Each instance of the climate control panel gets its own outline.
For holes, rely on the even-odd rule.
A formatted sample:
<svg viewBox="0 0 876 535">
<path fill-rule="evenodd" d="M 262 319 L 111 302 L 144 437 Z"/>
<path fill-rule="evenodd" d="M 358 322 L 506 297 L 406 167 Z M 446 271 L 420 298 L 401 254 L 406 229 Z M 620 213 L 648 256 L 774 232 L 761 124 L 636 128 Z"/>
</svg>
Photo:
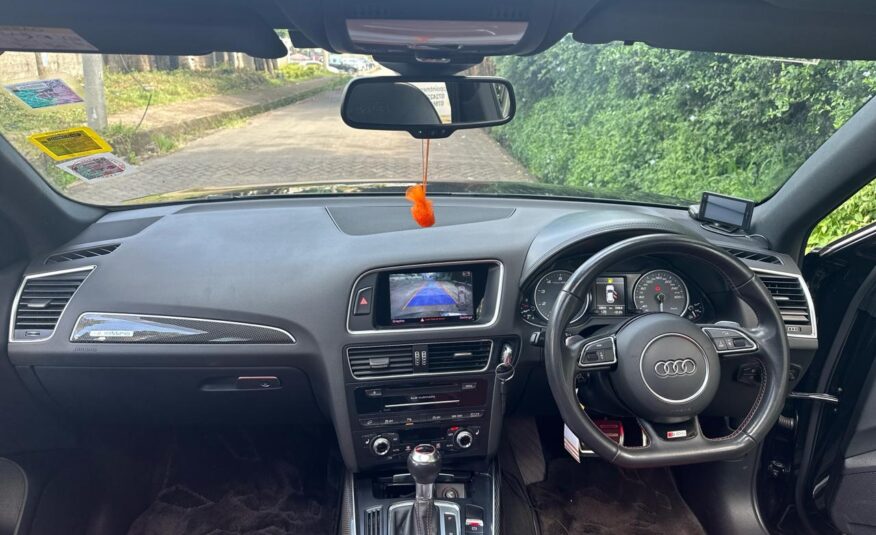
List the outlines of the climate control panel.
<svg viewBox="0 0 876 535">
<path fill-rule="evenodd" d="M 431 444 L 445 455 L 450 455 L 467 451 L 479 445 L 481 432 L 481 427 L 477 425 L 468 425 L 464 426 L 455 425 L 446 427 L 423 428 L 415 430 L 405 430 L 397 432 L 382 432 L 364 433 L 360 435 L 359 442 L 362 449 L 369 457 L 387 460 L 404 460 L 410 452 L 416 445 L 426 443 Z"/>
</svg>

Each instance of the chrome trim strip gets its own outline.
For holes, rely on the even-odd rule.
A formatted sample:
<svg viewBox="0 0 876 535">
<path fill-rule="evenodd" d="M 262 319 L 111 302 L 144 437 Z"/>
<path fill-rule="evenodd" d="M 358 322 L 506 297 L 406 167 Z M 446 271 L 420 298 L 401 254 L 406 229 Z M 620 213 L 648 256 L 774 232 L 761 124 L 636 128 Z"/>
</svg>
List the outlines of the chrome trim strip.
<svg viewBox="0 0 876 535">
<path fill-rule="evenodd" d="M 91 274 L 96 269 L 96 265 L 83 266 L 83 267 L 26 275 L 23 279 L 15 295 L 12 305 L 10 316 L 8 339 L 9 343 L 27 343 L 47 341 L 53 337 L 63 317 L 76 294 Z M 59 316 L 55 327 L 49 336 L 44 338 L 22 339 L 14 339 L 15 324 L 20 297 L 28 281 L 30 280 L 71 273 L 81 272 L 82 271 L 89 271 L 89 273 L 82 281 L 77 289 L 73 293 Z"/>
<path fill-rule="evenodd" d="M 267 325 L 214 319 L 189 317 L 174 316 L 147 314 L 119 313 L 112 312 L 108 313 L 91 311 L 83 313 L 78 317 L 70 336 L 70 341 L 73 342 L 73 337 L 78 328 L 81 321 L 87 316 L 91 314 L 98 314 L 104 316 L 113 316 L 121 318 L 131 317 L 160 319 L 169 320 L 178 320 L 215 323 L 245 326 L 269 330 L 281 333 L 289 338 L 291 343 L 298 343 L 292 334 L 283 329 Z M 222 345 L 221 344 L 202 344 L 189 344 L 192 345 Z M 259 342 L 249 342 L 241 345 L 251 344 L 256 345 Z M 136 343 L 126 342 L 125 345 L 136 345 Z M 89 342 L 92 343 L 114 343 L 112 342 Z M 150 345 L 161 345 L 161 343 L 150 343 Z"/>
<path fill-rule="evenodd" d="M 490 339 L 473 339 L 469 340 L 461 340 L 434 342 L 426 342 L 422 344 L 404 343 L 388 343 L 380 345 L 358 346 L 353 346 L 345 348 L 346 360 L 351 376 L 358 381 L 368 381 L 388 379 L 405 379 L 415 377 L 429 377 L 453 375 L 466 374 L 477 374 L 485 372 L 489 369 L 492 362 L 493 356 L 494 342 Z M 350 361 L 349 352 L 350 348 L 381 348 L 390 346 L 409 345 L 424 345 L 443 344 L 458 343 L 461 342 L 490 342 L 490 356 L 485 367 L 478 370 L 450 371 L 451 372 L 426 372 L 380 376 L 371 376 L 363 378 L 359 378 L 354 375 Z"/>
<path fill-rule="evenodd" d="M 385 408 L 395 408 L 406 407 L 419 406 L 438 405 L 455 404 L 460 403 L 461 399 L 455 399 L 453 400 L 447 400 L 433 401 L 423 402 L 409 403 L 391 404 L 385 405 Z"/>
<path fill-rule="evenodd" d="M 807 284 L 801 274 L 790 273 L 748 266 L 753 272 L 789 278 L 794 278 L 798 280 L 802 288 L 807 302 L 812 330 L 812 334 L 791 334 L 786 332 L 787 337 L 806 339 L 817 339 L 817 323 L 814 304 Z"/>
<path fill-rule="evenodd" d="M 349 334 L 356 335 L 384 334 L 395 333 L 409 333 L 413 332 L 420 333 L 472 329 L 487 329 L 492 327 L 497 323 L 502 302 L 504 286 L 504 278 L 505 272 L 504 265 L 501 261 L 493 259 L 441 262 L 381 267 L 369 270 L 361 274 L 355 281 L 352 287 L 347 310 L 346 329 Z M 368 275 L 378 272 L 390 271 L 398 269 L 412 269 L 424 267 L 430 267 L 460 265 L 483 264 L 496 264 L 499 268 L 498 290 L 492 317 L 488 322 L 462 325 L 453 325 L 440 327 L 396 328 L 361 330 L 350 330 L 350 320 L 352 315 L 356 289 L 363 278 Z"/>
<path fill-rule="evenodd" d="M 841 249 L 858 243 L 876 234 L 876 225 L 871 224 L 840 238 L 839 238 L 823 247 L 819 253 L 822 255 L 829 255 L 834 253 Z"/>
</svg>

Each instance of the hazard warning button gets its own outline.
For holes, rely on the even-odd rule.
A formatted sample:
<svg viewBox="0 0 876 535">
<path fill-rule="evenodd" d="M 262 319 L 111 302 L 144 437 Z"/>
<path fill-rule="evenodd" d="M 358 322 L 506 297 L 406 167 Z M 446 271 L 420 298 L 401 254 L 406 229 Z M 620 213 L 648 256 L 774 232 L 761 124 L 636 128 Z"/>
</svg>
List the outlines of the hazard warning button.
<svg viewBox="0 0 876 535">
<path fill-rule="evenodd" d="M 372 287 L 361 288 L 357 293 L 354 304 L 354 315 L 358 316 L 363 315 L 370 315 L 372 308 Z"/>
</svg>

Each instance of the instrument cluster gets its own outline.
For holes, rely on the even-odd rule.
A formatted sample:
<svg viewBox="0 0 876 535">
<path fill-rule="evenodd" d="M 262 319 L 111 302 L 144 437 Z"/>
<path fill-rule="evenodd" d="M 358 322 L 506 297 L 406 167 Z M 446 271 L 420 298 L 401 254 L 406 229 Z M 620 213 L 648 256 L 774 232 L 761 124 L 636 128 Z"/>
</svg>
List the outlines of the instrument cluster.
<svg viewBox="0 0 876 535">
<path fill-rule="evenodd" d="M 584 304 L 571 321 L 572 325 L 582 324 L 594 317 L 622 317 L 653 312 L 665 312 L 685 317 L 693 321 L 701 321 L 706 313 L 708 304 L 702 292 L 694 285 L 690 283 L 674 268 L 654 265 L 648 266 L 643 265 L 634 270 L 626 269 L 606 273 L 597 278 L 587 295 Z M 550 319 L 552 310 L 561 290 L 583 260 L 578 259 L 557 263 L 542 272 L 523 290 L 519 306 L 521 317 L 530 324 L 544 326 Z"/>
</svg>

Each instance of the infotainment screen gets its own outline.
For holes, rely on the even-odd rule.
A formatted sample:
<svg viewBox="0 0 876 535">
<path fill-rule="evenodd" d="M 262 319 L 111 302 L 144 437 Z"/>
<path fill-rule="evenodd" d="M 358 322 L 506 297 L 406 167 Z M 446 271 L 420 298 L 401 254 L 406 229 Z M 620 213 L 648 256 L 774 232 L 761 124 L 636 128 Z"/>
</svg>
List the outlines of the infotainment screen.
<svg viewBox="0 0 876 535">
<path fill-rule="evenodd" d="M 452 271 L 389 273 L 389 282 L 390 319 L 393 325 L 449 321 L 474 321 L 475 315 L 473 275 L 471 270 Z"/>
</svg>

